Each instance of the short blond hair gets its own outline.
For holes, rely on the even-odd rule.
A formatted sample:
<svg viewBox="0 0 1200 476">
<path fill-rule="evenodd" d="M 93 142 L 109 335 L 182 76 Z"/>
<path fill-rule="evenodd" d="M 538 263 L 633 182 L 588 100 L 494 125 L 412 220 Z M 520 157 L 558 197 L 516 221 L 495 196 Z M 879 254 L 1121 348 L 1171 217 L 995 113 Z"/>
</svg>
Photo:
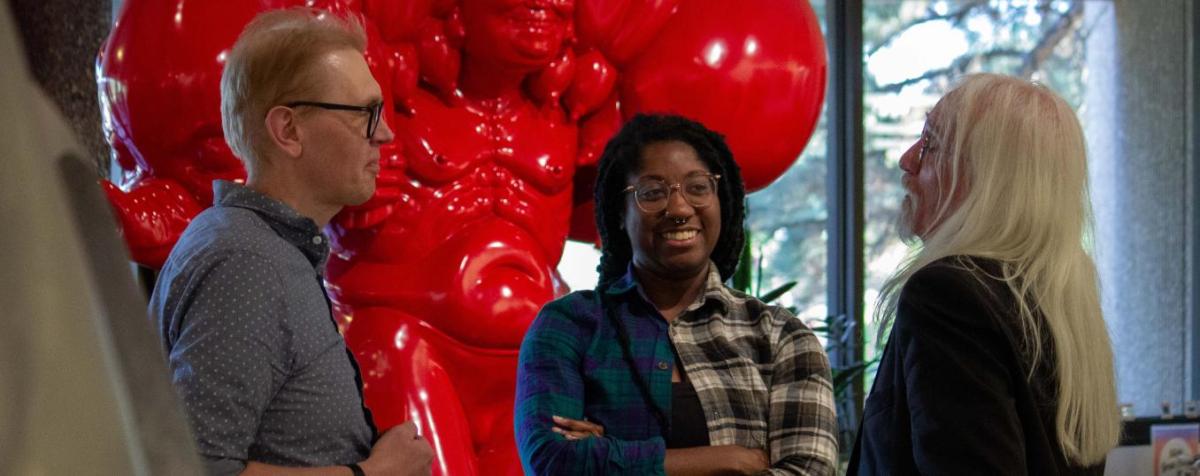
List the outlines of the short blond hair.
<svg viewBox="0 0 1200 476">
<path fill-rule="evenodd" d="M 319 90 L 323 86 L 313 79 L 312 68 L 322 56 L 333 51 L 352 49 L 361 53 L 365 52 L 367 40 L 362 20 L 355 16 L 340 17 L 321 10 L 302 7 L 269 11 L 260 14 L 247 25 L 227 56 L 221 80 L 221 113 L 224 136 L 233 153 L 243 161 L 249 174 L 263 156 L 265 142 L 261 138 L 265 131 L 264 119 L 271 108 L 290 100 L 301 100 Z"/>
</svg>

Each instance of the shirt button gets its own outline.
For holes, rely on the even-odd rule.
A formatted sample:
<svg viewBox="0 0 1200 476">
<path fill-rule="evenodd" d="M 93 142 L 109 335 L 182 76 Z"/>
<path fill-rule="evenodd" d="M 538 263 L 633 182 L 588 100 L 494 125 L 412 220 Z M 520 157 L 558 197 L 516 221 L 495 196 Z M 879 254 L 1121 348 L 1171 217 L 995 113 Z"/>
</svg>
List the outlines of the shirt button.
<svg viewBox="0 0 1200 476">
<path fill-rule="evenodd" d="M 668 368 L 668 364 L 664 361 L 659 361 L 657 365 L 660 370 L 667 370 Z"/>
<path fill-rule="evenodd" d="M 316 245 L 320 245 L 324 242 L 324 238 L 320 235 L 317 235 L 312 238 L 312 243 Z"/>
</svg>

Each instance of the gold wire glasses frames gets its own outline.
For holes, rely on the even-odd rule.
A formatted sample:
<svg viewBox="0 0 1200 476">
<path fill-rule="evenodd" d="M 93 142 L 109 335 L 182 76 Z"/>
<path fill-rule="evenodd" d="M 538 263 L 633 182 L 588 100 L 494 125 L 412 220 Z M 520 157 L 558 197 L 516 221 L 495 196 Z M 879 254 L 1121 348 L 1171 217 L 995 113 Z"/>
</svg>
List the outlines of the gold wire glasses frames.
<svg viewBox="0 0 1200 476">
<path fill-rule="evenodd" d="M 659 213 L 668 207 L 671 193 L 678 190 L 688 204 L 697 209 L 704 208 L 711 205 L 716 197 L 716 182 L 722 177 L 716 174 L 704 173 L 690 175 L 681 182 L 670 184 L 660 179 L 643 179 L 625 188 L 622 193 L 633 192 L 637 206 L 646 213 Z"/>
</svg>

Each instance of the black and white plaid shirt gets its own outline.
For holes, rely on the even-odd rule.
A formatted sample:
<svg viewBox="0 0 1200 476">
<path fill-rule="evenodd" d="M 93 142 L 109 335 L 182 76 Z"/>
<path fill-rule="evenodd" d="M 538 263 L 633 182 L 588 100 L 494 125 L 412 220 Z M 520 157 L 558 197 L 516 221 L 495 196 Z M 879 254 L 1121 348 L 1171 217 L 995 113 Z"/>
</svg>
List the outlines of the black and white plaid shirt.
<svg viewBox="0 0 1200 476">
<path fill-rule="evenodd" d="M 715 267 L 711 265 L 705 293 L 670 325 L 670 336 L 688 376 L 695 387 L 705 413 L 711 445 L 738 445 L 749 448 L 762 448 L 768 452 L 772 474 L 826 475 L 834 473 L 838 454 L 837 429 L 830 365 L 824 349 L 811 330 L 784 308 L 766 304 L 757 299 L 724 286 Z"/>
</svg>

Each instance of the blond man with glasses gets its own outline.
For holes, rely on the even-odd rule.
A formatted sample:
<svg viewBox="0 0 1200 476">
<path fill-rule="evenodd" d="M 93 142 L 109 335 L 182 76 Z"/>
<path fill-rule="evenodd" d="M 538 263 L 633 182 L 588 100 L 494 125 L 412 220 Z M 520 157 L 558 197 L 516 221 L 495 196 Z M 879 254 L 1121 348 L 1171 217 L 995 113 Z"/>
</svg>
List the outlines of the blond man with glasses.
<svg viewBox="0 0 1200 476">
<path fill-rule="evenodd" d="M 344 206 L 361 204 L 374 194 L 381 146 L 394 138 L 382 115 L 382 94 L 363 57 L 366 39 L 361 23 L 317 10 L 293 9 L 263 13 L 248 25 L 226 59 L 221 85 L 223 130 L 231 149 L 245 163 L 247 183 L 214 182 L 214 206 L 196 217 L 178 241 L 163 269 L 151 299 L 150 311 L 157 325 L 175 384 L 184 404 L 201 453 L 211 474 L 400 475 L 430 474 L 432 449 L 410 423 L 378 432 L 363 401 L 360 372 L 334 322 L 322 282 L 330 245 L 320 229 Z"/>
</svg>

